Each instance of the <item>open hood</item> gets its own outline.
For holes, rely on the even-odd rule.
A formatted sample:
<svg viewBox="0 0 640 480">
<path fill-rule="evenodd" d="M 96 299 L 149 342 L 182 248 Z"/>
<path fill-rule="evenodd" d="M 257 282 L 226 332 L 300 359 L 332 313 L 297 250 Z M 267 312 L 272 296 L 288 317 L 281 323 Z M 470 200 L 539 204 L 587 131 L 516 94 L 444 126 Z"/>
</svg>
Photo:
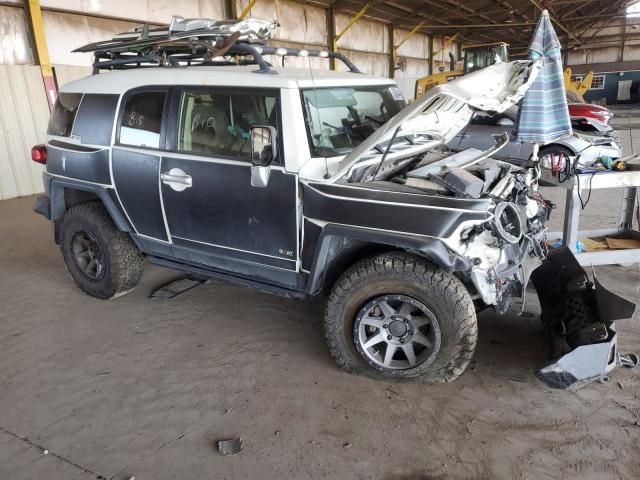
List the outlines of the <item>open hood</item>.
<svg viewBox="0 0 640 480">
<path fill-rule="evenodd" d="M 359 145 L 338 164 L 338 169 L 332 176 L 331 181 L 337 181 L 345 178 L 349 181 L 360 181 L 370 179 L 370 170 L 377 166 L 387 150 L 385 162 L 395 162 L 401 159 L 413 157 L 450 141 L 468 124 L 474 112 L 499 113 L 519 102 L 535 79 L 541 67 L 540 61 L 515 61 L 507 63 L 498 63 L 434 88 L 425 95 L 406 107 Z"/>
</svg>

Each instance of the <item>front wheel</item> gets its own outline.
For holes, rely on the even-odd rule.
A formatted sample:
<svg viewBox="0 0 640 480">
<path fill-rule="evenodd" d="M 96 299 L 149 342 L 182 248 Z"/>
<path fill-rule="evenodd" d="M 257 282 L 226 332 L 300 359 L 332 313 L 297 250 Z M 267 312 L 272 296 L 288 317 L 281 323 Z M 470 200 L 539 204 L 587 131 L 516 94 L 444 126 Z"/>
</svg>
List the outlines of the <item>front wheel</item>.
<svg viewBox="0 0 640 480">
<path fill-rule="evenodd" d="M 333 357 L 340 368 L 349 372 L 367 371 L 385 377 L 421 377 L 430 381 L 450 381 L 462 374 L 472 357 L 477 339 L 477 322 L 472 300 L 465 287 L 457 277 L 447 273 L 420 257 L 404 253 L 388 253 L 361 261 L 345 272 L 332 288 L 324 320 L 327 341 Z"/>
</svg>

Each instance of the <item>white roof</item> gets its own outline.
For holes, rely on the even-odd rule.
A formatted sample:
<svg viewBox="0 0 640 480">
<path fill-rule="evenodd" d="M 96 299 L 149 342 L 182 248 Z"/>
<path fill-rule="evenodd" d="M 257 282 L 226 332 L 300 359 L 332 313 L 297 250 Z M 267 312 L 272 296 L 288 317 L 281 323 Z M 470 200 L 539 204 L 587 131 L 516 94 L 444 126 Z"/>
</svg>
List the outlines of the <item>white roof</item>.
<svg viewBox="0 0 640 480">
<path fill-rule="evenodd" d="M 396 84 L 392 79 L 381 77 L 374 77 L 359 73 L 324 70 L 313 70 L 301 68 L 272 68 L 276 73 L 256 73 L 258 65 L 248 66 L 199 66 L 179 68 L 165 68 L 161 67 L 141 68 L 100 73 L 63 85 L 60 90 L 64 92 L 91 93 L 110 93 L 120 94 L 133 88 L 151 85 L 187 85 L 278 88 L 297 88 L 335 86 L 347 86 Z"/>
</svg>

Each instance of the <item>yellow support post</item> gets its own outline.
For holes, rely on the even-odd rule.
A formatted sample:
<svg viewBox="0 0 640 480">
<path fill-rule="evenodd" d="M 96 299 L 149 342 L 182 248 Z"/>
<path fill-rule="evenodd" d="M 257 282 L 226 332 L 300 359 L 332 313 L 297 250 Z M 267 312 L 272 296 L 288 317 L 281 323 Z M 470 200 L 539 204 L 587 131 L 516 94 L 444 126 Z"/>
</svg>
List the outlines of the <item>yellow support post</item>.
<svg viewBox="0 0 640 480">
<path fill-rule="evenodd" d="M 434 56 L 440 53 L 452 43 L 454 42 L 459 35 L 459 33 L 456 33 L 451 37 L 446 40 L 447 41 L 442 42 L 441 48 L 436 52 L 435 51 Z"/>
<path fill-rule="evenodd" d="M 332 51 L 335 52 L 338 50 L 337 43 L 342 36 L 365 14 L 370 7 L 372 3 L 368 3 L 363 6 L 361 10 L 353 17 L 349 21 L 342 31 L 335 35 L 332 42 Z"/>
<path fill-rule="evenodd" d="M 409 32 L 403 37 L 398 44 L 394 44 L 392 37 L 391 39 L 392 49 L 390 62 L 394 69 L 390 72 L 390 77 L 394 78 L 395 67 L 396 63 L 396 51 L 410 38 L 417 33 L 424 24 L 424 21 L 421 21 Z M 389 31 L 393 32 L 393 28 Z"/>
<path fill-rule="evenodd" d="M 399 43 L 394 46 L 395 51 L 396 50 L 401 46 L 411 37 L 416 33 L 417 33 L 419 29 L 423 26 L 425 22 L 423 21 L 422 21 L 416 25 Z"/>
<path fill-rule="evenodd" d="M 25 0 L 25 4 L 35 45 L 36 56 L 42 73 L 45 90 L 50 109 L 51 111 L 57 98 L 57 89 L 48 50 L 39 0 Z"/>
<path fill-rule="evenodd" d="M 250 0 L 249 2 L 244 8 L 238 17 L 238 19 L 242 20 L 248 15 L 255 4 L 256 4 L 257 0 Z"/>
</svg>

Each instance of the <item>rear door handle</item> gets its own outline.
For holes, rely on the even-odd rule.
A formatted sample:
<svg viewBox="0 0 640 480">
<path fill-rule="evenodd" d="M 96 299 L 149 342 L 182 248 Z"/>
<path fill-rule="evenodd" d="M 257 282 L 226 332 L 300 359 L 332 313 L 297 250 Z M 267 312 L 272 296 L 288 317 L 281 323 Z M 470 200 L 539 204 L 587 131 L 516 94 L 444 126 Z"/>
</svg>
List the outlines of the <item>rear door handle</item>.
<svg viewBox="0 0 640 480">
<path fill-rule="evenodd" d="M 178 168 L 172 168 L 167 172 L 161 173 L 160 178 L 162 182 L 170 187 L 174 190 L 179 192 L 183 191 L 188 188 L 192 187 L 192 177 L 188 175 L 182 170 Z"/>
</svg>

